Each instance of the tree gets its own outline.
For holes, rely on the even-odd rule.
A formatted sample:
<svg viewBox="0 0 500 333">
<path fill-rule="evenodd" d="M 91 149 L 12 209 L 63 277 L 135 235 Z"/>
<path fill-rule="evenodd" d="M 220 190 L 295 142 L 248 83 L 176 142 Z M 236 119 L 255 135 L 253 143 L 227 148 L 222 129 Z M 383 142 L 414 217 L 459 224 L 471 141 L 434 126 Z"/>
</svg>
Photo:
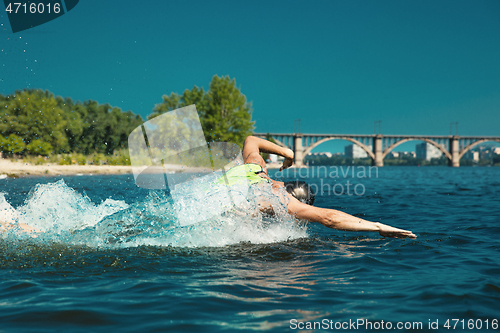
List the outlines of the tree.
<svg viewBox="0 0 500 333">
<path fill-rule="evenodd" d="M 32 140 L 40 140 L 49 143 L 55 148 L 56 152 L 64 152 L 69 148 L 66 136 L 64 134 L 64 129 L 66 125 L 63 115 L 63 111 L 58 105 L 52 93 L 40 90 L 25 90 L 17 91 L 0 101 L 0 106 L 2 110 L 0 126 L 0 133 L 5 136 L 15 135 L 21 137 L 25 144 L 29 144 Z"/>
<path fill-rule="evenodd" d="M 119 108 L 110 106 L 109 104 L 99 104 L 95 101 L 90 100 L 83 103 L 77 103 L 73 108 L 75 115 L 78 114 L 82 121 L 82 126 L 81 130 L 76 126 L 72 129 L 68 131 L 70 143 L 73 151 L 89 154 L 93 152 L 112 154 L 117 149 L 127 148 L 128 142 L 128 134 L 143 122 L 141 117 L 130 112 L 122 112 Z"/>
<path fill-rule="evenodd" d="M 185 90 L 182 95 L 174 93 L 163 96 L 163 102 L 155 106 L 153 112 L 147 119 L 151 119 L 166 112 L 189 105 L 195 104 L 199 115 L 205 138 L 209 142 L 232 142 L 241 145 L 246 137 L 252 134 L 254 123 L 251 119 L 251 103 L 248 103 L 244 94 L 237 88 L 235 79 L 230 79 L 229 76 L 221 77 L 214 75 L 206 92 L 201 88 L 194 86 L 192 90 Z"/>
<path fill-rule="evenodd" d="M 18 154 L 22 153 L 25 149 L 26 145 L 22 138 L 21 138 L 14 134 L 10 134 L 8 138 L 2 138 L 0 135 L 0 150 L 4 153 L 8 155 Z"/>
<path fill-rule="evenodd" d="M 63 111 L 62 115 L 66 125 L 64 129 L 64 133 L 67 138 L 70 152 L 77 151 L 77 141 L 83 132 L 83 127 L 84 125 L 82 117 L 81 108 L 81 102 L 74 103 L 70 97 L 64 98 L 57 96 L 56 101 L 58 105 Z"/>
<path fill-rule="evenodd" d="M 53 152 L 53 148 L 49 143 L 41 141 L 41 140 L 36 139 L 26 146 L 26 150 L 30 153 L 36 155 L 41 155 L 46 156 Z"/>
<path fill-rule="evenodd" d="M 129 111 L 124 113 L 118 108 L 106 104 L 100 105 L 96 101 L 78 102 L 74 103 L 70 98 L 55 97 L 50 91 L 36 90 L 23 90 L 7 96 L 0 95 L 0 134 L 6 137 L 12 134 L 22 138 L 23 142 L 28 145 L 28 152 L 34 154 L 45 154 L 53 151 L 57 153 L 70 152 L 76 152 L 88 154 L 95 152 L 113 154 L 114 150 L 127 147 L 129 133 L 142 123 L 142 118 Z"/>
</svg>

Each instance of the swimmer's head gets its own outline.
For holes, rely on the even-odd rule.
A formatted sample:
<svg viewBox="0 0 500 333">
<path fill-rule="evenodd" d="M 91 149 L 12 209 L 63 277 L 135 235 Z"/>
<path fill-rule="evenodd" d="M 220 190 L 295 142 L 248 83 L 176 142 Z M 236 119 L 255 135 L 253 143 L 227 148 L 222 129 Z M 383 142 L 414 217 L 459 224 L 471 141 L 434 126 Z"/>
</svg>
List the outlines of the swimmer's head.
<svg viewBox="0 0 500 333">
<path fill-rule="evenodd" d="M 311 205 L 313 205 L 315 197 L 310 187 L 307 183 L 303 181 L 296 180 L 294 181 L 285 182 L 284 184 L 287 191 L 289 193 L 297 199 L 302 202 Z"/>
</svg>

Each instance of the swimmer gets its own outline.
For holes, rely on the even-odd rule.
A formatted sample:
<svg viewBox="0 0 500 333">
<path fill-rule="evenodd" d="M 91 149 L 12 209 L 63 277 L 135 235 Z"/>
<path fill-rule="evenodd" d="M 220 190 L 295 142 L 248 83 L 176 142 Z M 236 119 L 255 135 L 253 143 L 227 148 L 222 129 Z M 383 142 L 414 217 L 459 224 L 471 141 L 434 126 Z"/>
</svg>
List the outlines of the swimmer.
<svg viewBox="0 0 500 333">
<path fill-rule="evenodd" d="M 18 219 L 18 213 L 4 198 L 0 197 L 0 234 L 8 230 L 17 226 L 19 229 L 27 233 L 40 232 L 39 230 L 28 225 L 22 222 L 16 222 Z"/>
<path fill-rule="evenodd" d="M 252 136 L 248 136 L 245 140 L 243 148 L 243 159 L 245 164 L 260 166 L 262 171 L 255 174 L 261 177 L 272 183 L 273 189 L 278 193 L 279 187 L 286 187 L 289 201 L 288 208 L 288 213 L 298 219 L 319 223 L 329 228 L 347 231 L 364 231 L 377 232 L 384 237 L 407 238 L 416 238 L 416 235 L 409 231 L 392 227 L 378 222 L 372 222 L 332 209 L 328 209 L 312 206 L 314 198 L 308 186 L 303 182 L 285 183 L 272 180 L 268 176 L 265 162 L 260 154 L 261 152 L 275 154 L 285 158 L 280 170 L 281 171 L 292 166 L 294 155 L 293 150 L 279 146 L 269 141 Z M 261 211 L 268 212 L 270 207 L 260 203 Z"/>
<path fill-rule="evenodd" d="M 266 194 L 276 195 L 289 214 L 298 219 L 318 223 L 333 229 L 349 231 L 366 231 L 377 232 L 384 237 L 407 238 L 417 238 L 411 231 L 396 228 L 377 222 L 372 222 L 332 209 L 328 209 L 312 206 L 314 199 L 309 187 L 305 182 L 298 181 L 286 183 L 275 181 L 268 177 L 265 162 L 259 153 L 263 152 L 275 154 L 285 158 L 280 171 L 293 166 L 294 151 L 256 137 L 250 136 L 245 139 L 243 150 L 243 159 L 245 164 L 241 166 L 245 169 L 229 170 L 223 182 L 234 183 L 244 175 L 247 184 L 259 186 L 263 181 L 271 184 L 273 194 L 266 190 Z M 0 195 L 0 232 L 16 227 L 27 233 L 37 233 L 41 231 L 20 221 L 16 210 L 6 202 L 4 197 Z M 262 212 L 269 214 L 274 213 L 272 205 L 265 198 L 264 194 L 257 202 L 257 208 Z"/>
</svg>

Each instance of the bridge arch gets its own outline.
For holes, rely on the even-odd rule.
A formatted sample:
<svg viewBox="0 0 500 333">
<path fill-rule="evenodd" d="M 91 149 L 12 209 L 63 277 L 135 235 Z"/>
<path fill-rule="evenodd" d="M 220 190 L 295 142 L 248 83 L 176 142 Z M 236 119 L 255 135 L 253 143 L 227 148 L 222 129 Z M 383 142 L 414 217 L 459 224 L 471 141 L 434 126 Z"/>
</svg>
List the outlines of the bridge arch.
<svg viewBox="0 0 500 333">
<path fill-rule="evenodd" d="M 463 148 L 461 152 L 460 150 L 459 157 L 459 159 L 463 157 L 464 154 L 475 146 L 481 143 L 492 141 L 490 142 L 500 142 L 500 139 L 492 139 L 488 138 L 490 139 L 481 139 L 470 144 Z"/>
<path fill-rule="evenodd" d="M 296 164 L 298 167 L 302 166 L 303 158 L 319 145 L 327 141 L 337 139 L 345 140 L 357 145 L 363 149 L 373 161 L 373 165 L 383 167 L 383 161 L 386 156 L 398 146 L 409 141 L 422 141 L 432 145 L 438 149 L 449 161 L 449 166 L 454 167 L 459 167 L 461 158 L 469 151 L 478 144 L 489 141 L 494 142 L 500 142 L 500 137 L 496 136 L 467 136 L 463 137 L 456 135 L 442 136 L 438 135 L 430 136 L 385 135 L 379 134 L 375 135 L 325 134 L 282 133 L 281 133 L 256 133 L 253 135 L 263 138 L 271 135 L 279 146 L 286 147 L 294 150 L 296 159 Z M 373 142 L 373 151 L 368 145 L 368 140 Z"/>
<path fill-rule="evenodd" d="M 359 141 L 355 139 L 347 137 L 331 137 L 329 138 L 325 138 L 318 141 L 313 144 L 306 149 L 303 154 L 304 158 L 316 147 L 323 143 L 331 140 L 335 140 L 337 139 L 349 141 L 361 147 L 368 155 L 372 160 L 376 159 L 374 154 L 370 149 L 370 148 Z"/>
<path fill-rule="evenodd" d="M 428 143 L 434 146 L 438 149 L 450 160 L 452 160 L 452 156 L 451 155 L 443 146 L 432 140 L 427 138 L 417 137 L 412 137 L 408 138 L 405 138 L 398 141 L 392 144 L 384 150 L 382 159 L 386 157 L 388 153 L 401 144 L 410 141 L 423 141 Z"/>
</svg>

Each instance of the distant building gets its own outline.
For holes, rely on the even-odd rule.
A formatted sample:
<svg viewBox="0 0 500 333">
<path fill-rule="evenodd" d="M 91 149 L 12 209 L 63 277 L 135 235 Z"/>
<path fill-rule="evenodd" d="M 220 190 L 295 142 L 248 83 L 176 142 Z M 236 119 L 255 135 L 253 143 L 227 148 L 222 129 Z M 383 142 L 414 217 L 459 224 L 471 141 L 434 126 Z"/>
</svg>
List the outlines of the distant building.
<svg viewBox="0 0 500 333">
<path fill-rule="evenodd" d="M 471 150 L 469 150 L 464 154 L 463 159 L 467 160 L 471 160 L 475 162 L 478 162 L 479 160 L 479 152 Z"/>
<path fill-rule="evenodd" d="M 401 152 L 393 152 L 391 151 L 387 156 L 391 158 L 396 158 L 411 157 L 415 157 L 415 152 L 399 151 Z"/>
<path fill-rule="evenodd" d="M 439 158 L 442 156 L 442 152 L 437 148 L 433 145 L 425 142 L 424 143 L 418 144 L 416 146 L 416 157 L 420 159 L 424 159 L 428 161 L 429 161 L 433 158 Z"/>
<path fill-rule="evenodd" d="M 332 153 L 328 152 L 316 152 L 314 153 L 310 153 L 306 156 L 311 156 L 326 157 L 331 158 L 333 156 Z"/>
<path fill-rule="evenodd" d="M 278 161 L 278 156 L 274 154 L 269 154 L 268 156 L 268 160 L 272 163 L 277 163 Z"/>
<path fill-rule="evenodd" d="M 490 160 L 496 156 L 500 154 L 500 147 L 496 147 L 495 144 L 491 144 L 485 143 L 487 144 L 483 144 L 473 147 L 470 151 L 474 152 L 478 152 L 479 160 Z"/>
<path fill-rule="evenodd" d="M 330 152 L 316 152 L 312 153 L 309 153 L 305 156 L 304 161 L 305 164 L 308 165 L 311 163 L 314 164 L 319 163 L 319 164 L 323 163 L 327 163 L 328 165 L 329 158 L 330 160 L 333 156 L 334 155 Z"/>
<path fill-rule="evenodd" d="M 492 157 L 492 150 L 489 149 L 479 150 L 479 158 L 483 160 L 490 160 Z"/>
<path fill-rule="evenodd" d="M 368 153 L 359 146 L 354 144 L 350 144 L 352 145 L 347 145 L 345 148 L 345 155 L 346 157 L 355 158 L 364 158 L 368 157 Z M 368 146 L 371 151 L 372 147 L 370 146 Z"/>
</svg>

